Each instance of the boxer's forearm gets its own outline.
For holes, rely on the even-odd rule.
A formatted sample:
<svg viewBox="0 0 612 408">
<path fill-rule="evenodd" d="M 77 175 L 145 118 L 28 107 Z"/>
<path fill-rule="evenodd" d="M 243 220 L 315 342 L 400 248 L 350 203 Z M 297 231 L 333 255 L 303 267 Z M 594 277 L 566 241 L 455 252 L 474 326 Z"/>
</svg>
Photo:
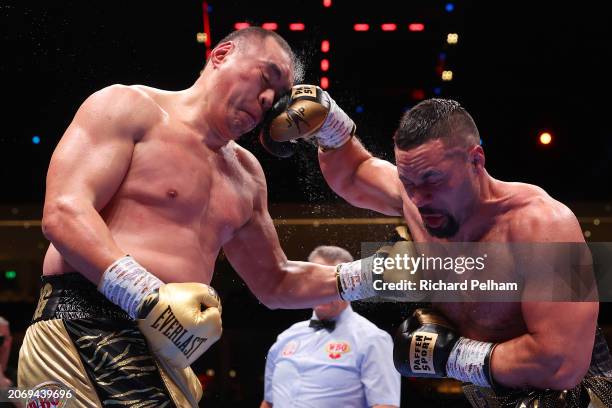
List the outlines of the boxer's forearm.
<svg viewBox="0 0 612 408">
<path fill-rule="evenodd" d="M 362 145 L 355 136 L 341 148 L 327 151 L 320 150 L 318 155 L 320 167 L 323 175 L 326 181 L 332 190 L 350 202 L 352 193 L 358 168 L 366 161 L 374 158 Z"/>
<path fill-rule="evenodd" d="M 578 362 L 573 358 L 575 353 L 569 343 L 563 344 L 553 344 L 545 338 L 538 338 L 530 334 L 526 334 L 519 337 L 497 345 L 493 352 L 491 360 L 491 368 L 493 376 L 496 382 L 503 386 L 511 388 L 534 387 L 532 388 L 561 390 L 574 387 L 588 371 L 588 361 Z"/>
<path fill-rule="evenodd" d="M 324 177 L 331 188 L 349 203 L 357 207 L 369 209 L 386 215 L 395 216 L 401 215 L 403 205 L 401 195 L 399 177 L 395 166 L 387 161 L 374 157 L 366 150 L 356 138 L 352 139 L 340 148 L 324 152 L 319 150 L 319 162 Z"/>
<path fill-rule="evenodd" d="M 93 206 L 84 200 L 74 199 L 57 199 L 45 203 L 44 215 L 42 222 L 43 233 L 60 253 L 65 260 L 69 264 L 94 284 L 98 284 L 105 269 L 116 260 L 126 254 L 118 246 L 113 239 L 107 226 Z"/>
<path fill-rule="evenodd" d="M 306 262 L 288 261 L 281 265 L 281 273 L 269 274 L 276 277 L 275 281 L 270 283 L 267 293 L 261 296 L 268 307 L 274 309 L 297 309 L 308 308 L 335 300 L 340 300 L 337 285 L 335 266 L 328 266 Z"/>
<path fill-rule="evenodd" d="M 339 149 L 325 151 L 319 150 L 319 164 L 321 168 L 321 172 L 327 183 L 336 194 L 355 206 L 361 207 L 364 205 L 362 198 L 365 192 L 357 190 L 357 176 L 359 167 L 369 160 L 374 160 L 374 158 L 363 146 L 355 136 Z"/>
</svg>

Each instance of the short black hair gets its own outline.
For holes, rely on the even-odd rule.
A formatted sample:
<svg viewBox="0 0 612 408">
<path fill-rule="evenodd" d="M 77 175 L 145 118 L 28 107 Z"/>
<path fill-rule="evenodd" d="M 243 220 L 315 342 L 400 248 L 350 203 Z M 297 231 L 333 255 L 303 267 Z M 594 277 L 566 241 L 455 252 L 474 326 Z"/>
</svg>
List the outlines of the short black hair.
<svg viewBox="0 0 612 408">
<path fill-rule="evenodd" d="M 480 136 L 476 125 L 470 114 L 456 101 L 449 99 L 440 99 L 434 98 L 422 101 L 404 114 L 394 135 L 395 146 L 400 149 L 406 150 L 421 145 L 430 140 L 437 139 L 444 139 L 468 145 L 480 144 Z"/>
<path fill-rule="evenodd" d="M 251 26 L 246 28 L 233 31 L 218 42 L 217 45 L 229 41 L 233 41 L 239 49 L 244 44 L 243 40 L 255 37 L 259 40 L 263 40 L 269 37 L 273 38 L 289 56 L 293 65 L 294 77 L 294 82 L 299 83 L 303 80 L 304 72 L 303 64 L 300 58 L 296 55 L 291 47 L 284 38 L 272 30 L 268 30 L 258 26 Z"/>
</svg>

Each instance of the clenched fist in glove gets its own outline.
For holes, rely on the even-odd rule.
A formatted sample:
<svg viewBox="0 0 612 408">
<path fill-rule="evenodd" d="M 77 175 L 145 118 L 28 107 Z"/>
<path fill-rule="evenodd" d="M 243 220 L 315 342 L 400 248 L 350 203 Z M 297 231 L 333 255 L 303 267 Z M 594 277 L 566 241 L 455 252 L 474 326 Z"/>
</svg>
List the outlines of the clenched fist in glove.
<svg viewBox="0 0 612 408">
<path fill-rule="evenodd" d="M 326 150 L 339 148 L 347 142 L 355 134 L 356 126 L 350 118 L 336 103 L 327 92 L 315 85 L 294 85 L 290 93 L 281 97 L 267 114 L 261 126 L 259 137 L 262 144 L 270 153 L 282 157 L 287 157 L 294 153 L 294 144 L 296 140 L 315 138 L 320 148 Z"/>
<path fill-rule="evenodd" d="M 495 384 L 492 376 L 490 363 L 495 344 L 468 339 L 458 335 L 450 324 L 443 316 L 433 309 L 417 309 L 411 317 L 402 323 L 395 336 L 394 353 L 394 360 L 396 368 L 403 376 L 412 377 L 449 377 L 481 386 L 490 387 Z"/>
<path fill-rule="evenodd" d="M 135 319 L 151 350 L 157 356 L 162 358 L 175 368 L 184 368 L 191 364 L 215 342 L 220 338 L 222 330 L 221 325 L 221 305 L 219 297 L 212 287 L 201 283 L 173 283 L 165 284 L 139 264 L 131 256 L 125 256 L 112 264 L 105 272 L 98 286 L 99 290 L 110 300 L 119 306 Z"/>
</svg>

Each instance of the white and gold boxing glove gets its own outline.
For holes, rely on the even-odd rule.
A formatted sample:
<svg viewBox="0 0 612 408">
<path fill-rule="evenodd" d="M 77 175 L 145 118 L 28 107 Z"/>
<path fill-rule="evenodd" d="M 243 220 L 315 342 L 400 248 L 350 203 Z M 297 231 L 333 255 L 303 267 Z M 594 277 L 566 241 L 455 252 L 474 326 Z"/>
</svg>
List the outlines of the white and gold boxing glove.
<svg viewBox="0 0 612 408">
<path fill-rule="evenodd" d="M 354 136 L 356 128 L 355 124 L 352 120 L 336 103 L 327 92 L 317 86 L 303 84 L 294 86 L 289 94 L 283 96 L 276 102 L 263 121 L 260 133 L 260 140 L 263 146 L 271 153 L 282 157 L 287 157 L 284 152 L 288 151 L 293 152 L 289 143 L 294 142 L 299 139 L 309 139 L 314 137 L 322 150 L 336 149 L 344 145 Z"/>
<path fill-rule="evenodd" d="M 213 344 L 220 338 L 222 332 L 221 317 L 221 305 L 219 297 L 213 287 L 200 283 L 173 283 L 165 284 L 139 264 L 130 255 L 119 259 L 106 269 L 98 286 L 99 290 L 112 302 L 119 306 L 138 322 L 138 326 L 146 339 L 152 353 L 165 360 L 173 367 L 184 368 L 191 364 Z"/>
</svg>

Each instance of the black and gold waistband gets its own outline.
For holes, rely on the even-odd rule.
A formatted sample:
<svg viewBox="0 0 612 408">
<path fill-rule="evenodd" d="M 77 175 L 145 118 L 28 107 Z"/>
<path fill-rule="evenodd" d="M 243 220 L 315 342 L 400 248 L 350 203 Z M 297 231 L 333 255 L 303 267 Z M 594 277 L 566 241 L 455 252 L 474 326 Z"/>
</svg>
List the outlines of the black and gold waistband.
<svg viewBox="0 0 612 408">
<path fill-rule="evenodd" d="M 32 323 L 45 320 L 56 319 L 68 320 L 81 319 L 109 319 L 117 321 L 132 321 L 128 314 L 104 297 L 97 289 L 95 285 L 90 282 L 80 273 L 73 272 L 60 275 L 42 276 L 42 285 L 38 305 L 32 319 Z"/>
</svg>

